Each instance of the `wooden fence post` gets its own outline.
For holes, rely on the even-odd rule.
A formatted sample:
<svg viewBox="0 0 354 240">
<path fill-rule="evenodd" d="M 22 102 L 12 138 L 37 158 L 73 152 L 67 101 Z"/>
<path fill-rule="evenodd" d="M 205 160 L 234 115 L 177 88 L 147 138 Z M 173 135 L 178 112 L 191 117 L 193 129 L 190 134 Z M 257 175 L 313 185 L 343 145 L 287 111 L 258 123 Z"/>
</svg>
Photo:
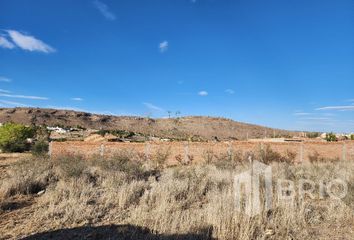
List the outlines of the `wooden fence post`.
<svg viewBox="0 0 354 240">
<path fill-rule="evenodd" d="M 104 156 L 104 152 L 105 148 L 104 150 L 104 144 L 101 144 L 100 147 L 100 153 L 99 154 L 102 158 Z"/>
<path fill-rule="evenodd" d="M 227 153 L 229 157 L 233 157 L 233 153 L 231 143 L 229 142 L 227 142 L 228 147 L 227 152 Z"/>
<path fill-rule="evenodd" d="M 145 156 L 147 160 L 150 156 L 150 152 L 151 146 L 149 142 L 148 141 L 145 145 Z"/>
<path fill-rule="evenodd" d="M 48 154 L 51 159 L 52 155 L 52 146 L 53 142 L 49 142 L 48 153 Z"/>
<path fill-rule="evenodd" d="M 302 163 L 304 160 L 304 144 L 302 141 L 300 144 L 300 162 Z"/>
<path fill-rule="evenodd" d="M 346 157 L 347 149 L 346 143 L 343 143 L 342 150 L 342 160 L 345 161 L 346 161 Z"/>
<path fill-rule="evenodd" d="M 184 146 L 184 160 L 186 163 L 189 162 L 189 143 L 185 143 Z"/>
</svg>

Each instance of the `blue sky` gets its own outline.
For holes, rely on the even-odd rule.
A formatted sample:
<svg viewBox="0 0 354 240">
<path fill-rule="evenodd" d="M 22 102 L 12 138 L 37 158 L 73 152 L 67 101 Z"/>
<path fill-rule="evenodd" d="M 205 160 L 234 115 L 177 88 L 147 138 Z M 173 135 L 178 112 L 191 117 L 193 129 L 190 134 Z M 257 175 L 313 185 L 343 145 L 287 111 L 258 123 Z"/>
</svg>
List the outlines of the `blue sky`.
<svg viewBox="0 0 354 240">
<path fill-rule="evenodd" d="M 182 115 L 196 115 L 221 116 L 240 121 L 287 129 L 304 130 L 350 132 L 354 131 L 354 4 L 352 0 L 276 0 L 114 0 L 50 0 L 25 1 L 21 0 L 0 0 L 0 107 L 29 106 L 75 109 L 107 114 L 167 117 L 167 111 L 180 111 Z"/>
</svg>

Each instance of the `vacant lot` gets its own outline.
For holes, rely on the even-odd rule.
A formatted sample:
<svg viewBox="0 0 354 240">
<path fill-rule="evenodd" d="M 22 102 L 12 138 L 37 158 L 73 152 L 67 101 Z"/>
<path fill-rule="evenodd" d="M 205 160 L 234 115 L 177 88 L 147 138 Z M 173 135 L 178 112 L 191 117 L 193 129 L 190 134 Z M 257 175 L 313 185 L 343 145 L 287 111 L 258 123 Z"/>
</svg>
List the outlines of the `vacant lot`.
<svg viewBox="0 0 354 240">
<path fill-rule="evenodd" d="M 166 153 L 168 163 L 172 165 L 178 163 L 179 160 L 187 161 L 191 160 L 195 162 L 202 162 L 211 157 L 217 159 L 226 155 L 243 155 L 252 152 L 264 151 L 268 148 L 277 153 L 284 156 L 291 154 L 293 157 L 293 162 L 299 162 L 308 161 L 315 158 L 319 159 L 345 160 L 354 159 L 354 141 L 332 142 L 262 142 L 240 141 L 218 142 L 157 142 L 135 143 L 103 142 L 101 143 L 93 142 L 70 141 L 66 142 L 51 142 L 51 154 L 54 158 L 70 154 L 91 157 L 97 155 L 105 157 L 111 157 L 123 150 L 137 153 L 144 156 L 147 160 L 158 153 Z"/>
<path fill-rule="evenodd" d="M 325 194 L 323 198 L 306 199 L 302 202 L 296 201 L 285 204 L 274 199 L 271 210 L 264 210 L 258 215 L 251 217 L 236 209 L 233 183 L 235 175 L 250 168 L 247 162 L 249 155 L 236 156 L 195 164 L 183 163 L 174 167 L 166 167 L 167 156 L 162 153 L 155 155 L 150 161 L 146 161 L 138 155 L 133 155 L 129 152 L 122 152 L 111 158 L 94 158 L 86 161 L 77 156 L 63 157 L 53 160 L 46 158 L 29 158 L 17 161 L 7 168 L 5 177 L 1 179 L 0 194 L 0 239 L 171 239 L 352 239 L 354 226 L 353 203 L 354 161 L 327 162 L 323 160 L 294 165 L 287 162 L 285 157 L 282 162 L 271 162 L 280 157 L 270 150 L 252 153 L 254 158 L 260 159 L 272 166 L 273 180 L 286 179 L 296 182 L 303 178 L 316 182 L 321 180 L 326 183 L 339 178 L 349 182 L 348 193 L 343 200 L 333 200 Z M 314 195 L 320 196 L 317 188 Z"/>
</svg>

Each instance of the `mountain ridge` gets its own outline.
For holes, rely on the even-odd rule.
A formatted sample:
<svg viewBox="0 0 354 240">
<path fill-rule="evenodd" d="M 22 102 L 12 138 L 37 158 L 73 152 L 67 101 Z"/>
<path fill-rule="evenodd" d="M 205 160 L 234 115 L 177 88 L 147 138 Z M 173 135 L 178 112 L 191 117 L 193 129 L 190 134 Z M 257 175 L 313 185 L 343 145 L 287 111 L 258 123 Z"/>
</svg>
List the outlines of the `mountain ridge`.
<svg viewBox="0 0 354 240">
<path fill-rule="evenodd" d="M 188 116 L 176 118 L 147 118 L 136 116 L 116 116 L 83 112 L 79 111 L 45 108 L 27 108 L 20 107 L 16 108 L 0 108 L 0 123 L 13 122 L 28 125 L 44 125 L 51 126 L 80 127 L 89 129 L 106 130 L 123 130 L 162 138 L 189 139 L 193 137 L 199 138 L 203 140 L 244 140 L 250 138 L 257 138 L 278 136 L 287 137 L 298 136 L 299 132 L 271 128 L 258 125 L 240 122 L 225 118 L 217 117 L 195 116 Z"/>
</svg>

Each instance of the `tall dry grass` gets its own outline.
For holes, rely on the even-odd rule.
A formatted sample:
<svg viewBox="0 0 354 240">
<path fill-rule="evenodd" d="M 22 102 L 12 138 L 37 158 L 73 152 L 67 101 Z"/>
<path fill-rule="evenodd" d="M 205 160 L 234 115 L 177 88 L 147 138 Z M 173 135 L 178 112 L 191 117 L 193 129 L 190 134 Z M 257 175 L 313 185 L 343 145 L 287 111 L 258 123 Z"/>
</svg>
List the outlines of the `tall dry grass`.
<svg viewBox="0 0 354 240">
<path fill-rule="evenodd" d="M 23 234 L 42 231 L 87 225 L 128 224 L 149 228 L 153 233 L 166 234 L 179 234 L 197 232 L 201 229 L 208 229 L 213 239 L 316 239 L 316 231 L 335 223 L 340 226 L 350 223 L 353 219 L 353 189 L 350 184 L 347 198 L 343 201 L 335 201 L 328 198 L 286 203 L 274 199 L 272 209 L 262 211 L 259 215 L 252 217 L 236 210 L 233 181 L 235 174 L 245 171 L 249 167 L 246 163 L 238 164 L 243 156 L 219 158 L 217 165 L 213 160 L 208 163 L 161 168 L 164 162 L 161 156 L 156 157 L 158 164 L 145 164 L 126 152 L 109 159 L 99 159 L 85 160 L 79 157 L 66 157 L 52 161 L 48 159 L 31 159 L 24 161 L 13 167 L 9 174 L 10 176 L 1 183 L 0 189 L 2 201 L 16 194 L 32 194 L 43 189 L 47 192 L 38 198 L 32 218 L 27 221 L 33 227 Z M 333 179 L 340 178 L 350 183 L 354 183 L 354 162 L 350 161 L 333 163 L 327 162 L 306 163 L 299 165 L 294 165 L 285 160 L 279 163 L 275 162 L 271 163 L 273 171 L 273 179 L 288 179 L 296 182 L 303 178 L 311 180 L 328 182 Z"/>
</svg>

